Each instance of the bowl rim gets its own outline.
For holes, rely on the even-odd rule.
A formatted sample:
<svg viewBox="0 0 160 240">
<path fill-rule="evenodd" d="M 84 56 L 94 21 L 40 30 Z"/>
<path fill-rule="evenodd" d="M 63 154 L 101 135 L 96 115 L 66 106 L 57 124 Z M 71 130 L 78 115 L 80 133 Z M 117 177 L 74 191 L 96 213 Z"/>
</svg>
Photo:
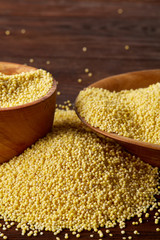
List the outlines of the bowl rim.
<svg viewBox="0 0 160 240">
<path fill-rule="evenodd" d="M 125 143 L 133 144 L 141 147 L 155 150 L 160 151 L 160 144 L 155 144 L 138 140 L 131 138 L 126 137 L 119 135 L 116 133 L 110 132 L 106 132 L 97 127 L 95 127 L 89 124 L 85 119 L 86 118 L 81 117 L 77 109 L 76 105 L 76 101 L 78 96 L 77 96 L 75 101 L 74 108 L 76 113 L 79 118 L 84 124 L 95 132 L 100 134 L 106 137 L 113 139 L 113 140 Z M 133 74 L 136 73 L 150 72 L 155 71 L 159 71 L 160 73 L 160 69 L 149 69 L 151 70 L 146 70 L 134 71 L 118 74 L 109 76 L 105 78 L 99 80 L 82 89 L 83 90 L 87 88 L 92 88 L 94 84 L 99 82 L 104 81 L 110 78 L 111 79 L 112 77 L 116 77 L 125 75 L 129 73 Z M 96 86 L 95 88 L 97 88 Z"/>
<path fill-rule="evenodd" d="M 38 103 L 43 102 L 55 93 L 57 89 L 57 83 L 55 79 L 56 78 L 53 78 L 53 82 L 52 86 L 46 94 L 38 99 L 34 101 L 24 104 L 16 106 L 3 108 L 0 107 L 0 113 L 2 112 L 6 112 L 7 110 L 7 112 L 15 110 L 23 109 L 24 108 L 28 108 L 35 105 L 40 104 Z M 27 72 L 38 70 L 39 69 L 31 66 L 27 66 L 23 64 L 8 62 L 0 62 L 1 66 L 2 64 L 6 65 L 10 65 L 14 67 L 13 68 L 17 66 L 18 68 L 18 66 L 23 67 L 26 69 L 28 68 L 28 71 L 24 71 Z M 21 73 L 24 72 L 23 70 Z M 20 73 L 15 73 L 18 74 Z M 10 74 L 13 75 L 15 74 Z"/>
</svg>

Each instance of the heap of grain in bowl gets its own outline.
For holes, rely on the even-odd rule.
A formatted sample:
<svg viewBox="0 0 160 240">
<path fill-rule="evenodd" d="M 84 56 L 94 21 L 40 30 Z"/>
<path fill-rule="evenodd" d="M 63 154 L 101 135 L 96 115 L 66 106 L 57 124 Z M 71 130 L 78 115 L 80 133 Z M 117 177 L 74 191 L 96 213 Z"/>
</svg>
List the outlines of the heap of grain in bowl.
<svg viewBox="0 0 160 240">
<path fill-rule="evenodd" d="M 141 217 L 142 213 L 147 211 L 148 206 L 156 207 L 157 203 L 154 195 L 158 193 L 158 169 L 154 168 L 132 155 L 126 152 L 117 144 L 101 137 L 83 128 L 78 118 L 73 110 L 56 110 L 53 131 L 26 150 L 20 155 L 14 158 L 7 163 L 0 164 L 0 215 L 7 221 L 13 221 L 18 222 L 17 227 L 22 229 L 22 234 L 35 235 L 39 232 L 45 230 L 53 231 L 55 235 L 65 229 L 70 229 L 71 232 L 94 229 L 96 232 L 99 227 L 113 227 L 118 223 L 122 229 L 125 225 L 125 220 L 135 216 Z"/>
<path fill-rule="evenodd" d="M 37 70 L 28 72 L 23 72 L 19 74 L 9 75 L 7 75 L 0 73 L 0 108 L 3 108 L 16 106 L 32 102 L 36 100 L 47 94 L 47 93 L 52 86 L 53 84 L 53 79 L 52 75 L 44 70 L 40 69 Z"/>
<path fill-rule="evenodd" d="M 87 88 L 79 93 L 76 103 L 76 106 L 79 113 L 91 126 L 97 127 L 104 131 L 116 133 L 120 135 L 142 141 L 156 144 L 160 144 L 160 83 L 150 85 L 150 86 L 146 88 L 141 88 L 134 90 L 123 90 L 119 92 L 111 92 L 108 90 L 100 88 Z"/>
</svg>

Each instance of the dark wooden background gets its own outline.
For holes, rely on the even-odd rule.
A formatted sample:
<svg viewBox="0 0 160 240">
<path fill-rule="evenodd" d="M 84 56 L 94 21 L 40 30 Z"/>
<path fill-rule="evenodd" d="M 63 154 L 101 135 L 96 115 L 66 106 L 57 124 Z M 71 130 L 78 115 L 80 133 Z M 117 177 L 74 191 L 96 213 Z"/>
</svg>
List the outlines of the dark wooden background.
<svg viewBox="0 0 160 240">
<path fill-rule="evenodd" d="M 160 68 L 160 0 L 83 0 L 0 0 L 0 61 L 6 61 L 26 64 L 50 71 L 59 83 L 58 90 L 62 93 L 57 98 L 57 103 L 61 104 L 68 99 L 73 103 L 75 98 L 80 90 L 93 82 L 105 77 L 112 75 L 136 70 Z M 126 230 L 127 236 L 132 235 L 133 239 L 154 240 L 160 239 L 160 232 L 156 232 L 155 228 L 160 226 L 154 224 L 154 220 L 153 215 L 141 225 L 134 226 L 128 221 Z M 10 229 L 5 232 L 9 239 L 29 239 L 25 236 L 21 236 L 20 232 Z M 105 239 L 122 239 L 119 228 L 112 229 L 113 237 L 106 235 Z M 38 236 L 38 239 L 55 239 L 54 233 L 46 233 L 42 236 Z M 80 239 L 90 239 L 89 234 L 86 232 L 82 234 Z M 84 72 L 87 67 L 93 75 L 90 77 Z M 134 235 L 133 232 L 136 229 L 140 231 L 140 235 Z M 82 51 L 82 47 L 87 47 L 87 52 Z M 68 234 L 70 239 L 77 239 L 70 234 Z M 119 14 L 117 9 L 122 9 L 123 13 Z M 10 31 L 10 35 L 5 34 L 6 29 Z M 78 78 L 82 78 L 82 83 L 77 82 Z M 64 232 L 59 236 L 64 240 Z M 20 33 L 22 29 L 26 30 L 25 34 Z M 124 49 L 127 44 L 129 46 L 129 50 Z M 99 239 L 98 235 L 95 235 L 94 239 Z M 30 63 L 30 58 L 35 61 Z M 45 62 L 50 60 L 50 65 Z"/>
</svg>

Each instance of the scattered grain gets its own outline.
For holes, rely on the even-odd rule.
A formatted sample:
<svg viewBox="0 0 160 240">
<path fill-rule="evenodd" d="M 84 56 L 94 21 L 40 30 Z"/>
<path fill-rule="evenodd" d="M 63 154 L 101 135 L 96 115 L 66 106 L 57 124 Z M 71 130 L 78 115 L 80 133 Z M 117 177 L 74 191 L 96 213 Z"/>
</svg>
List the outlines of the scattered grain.
<svg viewBox="0 0 160 240">
<path fill-rule="evenodd" d="M 53 131 L 17 157 L 15 157 L 8 163 L 0 164 L 0 216 L 7 217 L 6 221 L 13 221 L 18 222 L 17 228 L 21 228 L 25 232 L 25 228 L 29 227 L 28 237 L 33 235 L 35 230 L 40 233 L 44 230 L 53 231 L 55 235 L 59 234 L 63 229 L 69 229 L 73 232 L 93 229 L 96 231 L 99 226 L 108 228 L 115 226 L 117 222 L 122 226 L 125 220 L 138 214 L 148 208 L 148 205 L 154 206 L 155 202 L 155 194 L 159 192 L 156 187 L 158 183 L 158 169 L 154 168 L 132 155 L 126 152 L 117 144 L 107 139 L 101 138 L 84 128 L 73 110 L 68 111 L 56 110 Z M 78 232 L 75 237 L 81 237 Z M 98 233 L 102 236 L 102 233 L 98 229 Z M 114 236 L 111 232 L 108 236 Z"/>
<path fill-rule="evenodd" d="M 133 233 L 136 235 L 139 235 L 140 233 L 136 230 L 135 229 Z"/>
<path fill-rule="evenodd" d="M 34 61 L 34 59 L 32 58 L 28 60 L 30 61 L 28 62 L 33 63 Z"/>
<path fill-rule="evenodd" d="M 157 217 L 155 220 L 155 224 L 158 224 L 159 223 L 159 219 Z"/>
<path fill-rule="evenodd" d="M 26 30 L 25 29 L 21 29 L 21 34 L 25 34 L 26 32 Z"/>
<path fill-rule="evenodd" d="M 149 218 L 150 214 L 149 216 L 149 213 L 146 213 L 145 216 L 147 218 Z"/>
<path fill-rule="evenodd" d="M 80 77 L 77 81 L 79 82 L 77 83 L 81 83 L 82 81 L 82 79 Z"/>
<path fill-rule="evenodd" d="M 120 8 L 117 10 L 118 14 L 122 14 L 123 13 L 123 9 L 121 8 Z"/>
<path fill-rule="evenodd" d="M 9 36 L 11 34 L 10 30 L 6 30 L 5 33 L 5 35 Z"/>
<path fill-rule="evenodd" d="M 68 233 L 65 233 L 64 238 L 67 239 L 69 238 Z"/>
<path fill-rule="evenodd" d="M 89 69 L 87 68 L 85 68 L 85 73 L 88 73 L 89 71 Z"/>
<path fill-rule="evenodd" d="M 100 230 L 98 230 L 99 237 L 103 237 L 103 232 Z"/>
<path fill-rule="evenodd" d="M 125 45 L 124 49 L 125 47 L 125 51 L 126 49 L 127 51 L 131 48 L 130 47 L 129 45 Z"/>
<path fill-rule="evenodd" d="M 82 50 L 84 52 L 88 51 L 87 50 L 87 47 L 83 47 Z"/>
<path fill-rule="evenodd" d="M 46 94 L 52 86 L 53 82 L 53 79 L 51 74 L 41 69 L 39 69 L 39 70 L 23 73 L 12 75 L 7 75 L 0 73 L 0 104 L 1 108 L 11 107 L 16 106 L 35 101 Z"/>
</svg>

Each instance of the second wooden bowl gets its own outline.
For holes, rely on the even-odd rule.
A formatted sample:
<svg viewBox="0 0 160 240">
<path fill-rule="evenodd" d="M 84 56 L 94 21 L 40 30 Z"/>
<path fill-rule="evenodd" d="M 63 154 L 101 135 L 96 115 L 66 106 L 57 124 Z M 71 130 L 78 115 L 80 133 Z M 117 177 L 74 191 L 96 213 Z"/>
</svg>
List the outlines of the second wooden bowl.
<svg viewBox="0 0 160 240">
<path fill-rule="evenodd" d="M 134 89 L 148 87 L 149 85 L 154 84 L 158 82 L 160 82 L 160 70 L 145 70 L 147 71 L 143 71 L 133 72 L 117 75 L 106 78 L 94 83 L 88 87 L 90 87 L 103 88 L 112 91 L 118 91 L 116 92 L 126 89 Z M 154 166 L 160 167 L 160 145 L 156 144 L 152 144 L 140 141 L 125 137 L 119 135 L 114 133 L 110 133 L 103 131 L 98 128 L 93 127 L 82 118 L 76 109 L 77 114 L 83 123 L 94 131 L 103 135 L 107 137 L 111 138 L 115 140 L 127 150 L 132 153 L 138 156 L 144 161 Z"/>
<path fill-rule="evenodd" d="M 24 151 L 28 147 L 32 145 L 35 141 L 44 136 L 50 131 L 52 127 L 56 101 L 56 82 L 57 81 L 53 80 L 53 85 L 47 94 L 39 99 L 33 102 L 22 105 L 16 107 L 4 108 L 0 108 L 0 163 L 7 161 L 16 155 L 18 155 Z M 23 72 L 27 72 L 32 70 L 36 70 L 35 68 L 14 63 L 0 62 L 0 72 L 10 75 L 19 73 Z"/>
</svg>

